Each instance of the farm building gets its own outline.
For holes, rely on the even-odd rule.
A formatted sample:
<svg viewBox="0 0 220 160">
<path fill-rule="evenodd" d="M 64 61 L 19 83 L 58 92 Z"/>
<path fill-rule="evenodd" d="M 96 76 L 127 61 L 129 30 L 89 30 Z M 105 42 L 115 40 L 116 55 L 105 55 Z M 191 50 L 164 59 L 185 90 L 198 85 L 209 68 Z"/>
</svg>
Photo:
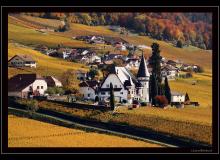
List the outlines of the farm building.
<svg viewBox="0 0 220 160">
<path fill-rule="evenodd" d="M 11 58 L 8 62 L 8 66 L 13 67 L 32 67 L 36 68 L 36 62 L 32 57 L 25 55 L 15 55 L 15 56 Z"/>
<path fill-rule="evenodd" d="M 50 87 L 62 87 L 62 84 L 59 80 L 52 76 L 45 76 L 44 78 L 47 83 L 47 86 Z"/>
<path fill-rule="evenodd" d="M 171 102 L 176 103 L 181 103 L 185 102 L 185 94 L 184 94 L 177 92 L 172 91 L 171 94 Z"/>
<path fill-rule="evenodd" d="M 36 74 L 19 74 L 13 77 L 8 80 L 8 96 L 18 97 L 23 98 L 27 98 L 32 95 L 36 96 L 40 96 L 44 95 L 44 94 L 47 89 L 47 83 L 44 78 Z"/>
</svg>

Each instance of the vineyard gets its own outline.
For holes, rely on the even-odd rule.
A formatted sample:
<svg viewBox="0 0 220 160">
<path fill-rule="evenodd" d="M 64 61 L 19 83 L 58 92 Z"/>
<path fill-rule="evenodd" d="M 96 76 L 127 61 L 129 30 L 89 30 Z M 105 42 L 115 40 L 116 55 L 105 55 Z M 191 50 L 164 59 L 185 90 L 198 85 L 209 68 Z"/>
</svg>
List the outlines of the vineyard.
<svg viewBox="0 0 220 160">
<path fill-rule="evenodd" d="M 25 118 L 22 118 L 10 115 L 8 117 L 9 122 L 8 123 L 8 146 L 11 147 L 161 147 L 161 146 L 154 144 L 144 142 L 131 139 L 97 133 L 91 132 L 86 132 L 82 130 L 76 129 L 71 129 L 54 125 Z"/>
</svg>

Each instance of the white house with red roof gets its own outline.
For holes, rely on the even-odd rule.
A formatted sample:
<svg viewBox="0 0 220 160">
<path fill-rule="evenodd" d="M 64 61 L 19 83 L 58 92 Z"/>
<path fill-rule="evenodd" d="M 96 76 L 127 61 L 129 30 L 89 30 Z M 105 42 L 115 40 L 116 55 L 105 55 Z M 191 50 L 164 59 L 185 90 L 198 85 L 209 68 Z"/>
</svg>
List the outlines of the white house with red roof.
<svg viewBox="0 0 220 160">
<path fill-rule="evenodd" d="M 8 80 L 8 96 L 18 97 L 23 98 L 27 98 L 31 95 L 40 96 L 44 95 L 44 94 L 47 89 L 47 83 L 44 78 L 36 74 L 19 74 L 15 76 L 14 76 Z"/>
</svg>

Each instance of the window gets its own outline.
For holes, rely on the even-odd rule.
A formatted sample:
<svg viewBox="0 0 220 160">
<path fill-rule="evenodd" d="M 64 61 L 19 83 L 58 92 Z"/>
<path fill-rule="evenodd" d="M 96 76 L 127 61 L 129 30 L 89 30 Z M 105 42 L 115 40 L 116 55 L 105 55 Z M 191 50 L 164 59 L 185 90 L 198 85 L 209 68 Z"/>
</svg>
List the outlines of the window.
<svg viewBox="0 0 220 160">
<path fill-rule="evenodd" d="M 120 93 L 123 95 L 123 92 Z"/>
<path fill-rule="evenodd" d="M 43 86 L 41 86 L 41 89 L 43 89 Z"/>
<path fill-rule="evenodd" d="M 88 97 L 90 97 L 90 94 L 88 94 Z"/>
<path fill-rule="evenodd" d="M 128 94 L 130 94 L 130 91 L 128 91 Z"/>
<path fill-rule="evenodd" d="M 109 88 L 109 84 L 107 84 L 106 87 Z"/>
<path fill-rule="evenodd" d="M 89 86 L 88 89 L 89 91 Z"/>
<path fill-rule="evenodd" d="M 117 88 L 117 85 L 114 85 L 115 88 Z"/>
<path fill-rule="evenodd" d="M 39 87 L 41 86 L 37 86 L 37 89 L 41 88 Z"/>
<path fill-rule="evenodd" d="M 105 92 L 101 92 L 101 95 L 105 95 Z"/>
</svg>

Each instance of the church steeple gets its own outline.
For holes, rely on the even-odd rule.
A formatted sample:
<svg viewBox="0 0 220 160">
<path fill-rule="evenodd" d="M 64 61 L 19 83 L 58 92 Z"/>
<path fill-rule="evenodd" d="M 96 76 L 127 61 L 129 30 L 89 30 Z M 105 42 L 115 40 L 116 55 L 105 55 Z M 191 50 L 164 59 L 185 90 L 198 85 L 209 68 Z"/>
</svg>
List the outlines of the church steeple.
<svg viewBox="0 0 220 160">
<path fill-rule="evenodd" d="M 150 76 L 147 68 L 146 61 L 144 57 L 144 55 L 142 51 L 141 63 L 140 61 L 139 69 L 137 74 L 137 78 L 142 77 L 149 77 Z"/>
</svg>

